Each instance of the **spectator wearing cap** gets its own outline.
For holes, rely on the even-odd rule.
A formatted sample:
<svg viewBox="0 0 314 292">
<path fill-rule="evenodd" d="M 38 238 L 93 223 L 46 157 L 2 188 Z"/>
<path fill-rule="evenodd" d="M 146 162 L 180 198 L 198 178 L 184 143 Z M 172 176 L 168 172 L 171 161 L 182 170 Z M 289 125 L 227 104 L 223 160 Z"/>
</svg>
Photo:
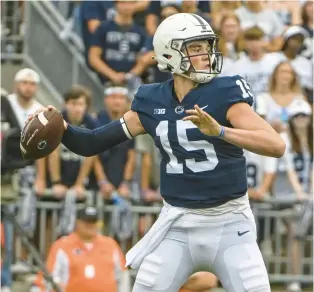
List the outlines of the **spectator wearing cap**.
<svg viewBox="0 0 314 292">
<path fill-rule="evenodd" d="M 307 1 L 303 4 L 302 9 L 301 16 L 302 20 L 301 27 L 305 29 L 308 33 L 308 35 L 305 39 L 303 45 L 302 52 L 301 50 L 301 55 L 311 60 L 313 59 L 313 8 L 313 1 Z"/>
<path fill-rule="evenodd" d="M 243 54 L 233 65 L 223 71 L 223 75 L 234 75 L 238 74 L 243 77 L 246 82 L 250 85 L 251 90 L 254 95 L 257 95 L 263 92 L 267 91 L 269 78 L 273 70 L 274 58 L 270 53 L 266 53 L 266 48 L 265 35 L 263 30 L 259 26 L 254 26 L 244 31 L 244 46 L 246 50 L 247 54 Z"/>
<path fill-rule="evenodd" d="M 279 50 L 282 45 L 282 38 L 281 36 L 284 30 L 284 25 L 282 21 L 275 12 L 271 10 L 264 7 L 264 1 L 246 1 L 246 4 L 243 6 L 238 8 L 235 12 L 240 19 L 241 27 L 244 31 L 252 27 L 257 26 L 261 28 L 264 32 L 266 37 L 267 43 L 266 49 L 270 52 L 274 52 Z"/>
<path fill-rule="evenodd" d="M 300 55 L 300 51 L 303 45 L 304 40 L 308 35 L 307 31 L 303 28 L 299 26 L 292 26 L 287 29 L 283 35 L 284 39 L 284 43 L 280 52 L 271 53 L 275 60 L 276 64 L 286 60 L 290 61 L 300 80 L 301 87 L 306 91 L 306 95 L 311 103 L 313 103 L 313 67 L 311 61 Z"/>
<path fill-rule="evenodd" d="M 103 152 L 99 156 L 99 161 L 97 160 L 94 168 L 98 184 L 105 199 L 110 199 L 114 191 L 125 198 L 129 198 L 131 183 L 133 178 L 135 166 L 135 160 L 134 141 L 130 140 Z M 105 125 L 111 121 L 121 119 L 126 111 L 129 109 L 130 103 L 130 99 L 128 88 L 123 86 L 117 86 L 109 83 L 104 92 L 104 108 L 97 113 L 97 119 L 101 125 Z M 99 167 L 104 174 L 99 175 Z"/>
<path fill-rule="evenodd" d="M 4 112 L 8 113 L 7 118 L 11 128 L 16 129 L 21 133 L 28 116 L 33 113 L 38 109 L 44 106 L 38 102 L 35 97 L 40 79 L 39 74 L 35 71 L 29 68 L 24 68 L 17 72 L 14 79 L 15 83 L 15 92 L 9 95 L 2 103 Z M 34 161 L 29 165 L 19 170 L 19 186 L 21 201 L 18 218 L 25 231 L 31 236 L 32 236 L 35 230 L 36 220 L 36 194 L 41 196 L 44 192 L 46 187 L 46 160 L 45 158 Z M 20 260 L 13 267 L 13 272 L 25 272 L 29 270 L 28 266 L 21 261 L 27 260 L 27 253 L 23 246 Z M 15 146 L 14 144 L 14 152 L 18 159 L 23 159 L 19 148 L 19 142 L 18 140 Z M 7 252 L 7 260 L 10 260 L 9 254 L 11 253 Z M 11 234 L 7 234 L 7 239 L 11 238 Z M 12 245 L 6 245 L 11 249 Z"/>
<path fill-rule="evenodd" d="M 61 287 L 62 291 L 67 292 L 87 291 L 90 292 L 106 292 L 129 291 L 128 273 L 125 269 L 125 258 L 118 244 L 111 238 L 99 234 L 97 224 L 99 217 L 97 211 L 94 207 L 86 207 L 77 212 L 77 216 L 75 229 L 72 233 L 57 240 L 51 247 L 47 260 L 47 269 L 52 275 L 54 281 Z M 38 275 L 33 287 L 41 288 L 41 291 L 47 291 L 47 285 L 43 280 L 42 275 Z"/>
<path fill-rule="evenodd" d="M 313 129 L 312 110 L 310 106 L 306 101 L 302 100 L 294 100 L 289 106 L 287 110 L 289 122 L 289 131 L 291 139 L 291 143 L 293 154 L 294 163 L 295 171 L 297 172 L 299 180 L 302 185 L 305 192 L 309 193 L 313 191 Z"/>
<path fill-rule="evenodd" d="M 134 24 L 133 17 L 134 12 L 133 7 L 133 3 L 130 1 L 115 1 L 116 14 L 114 19 L 110 21 L 102 22 L 96 30 L 92 38 L 89 54 L 89 64 L 98 75 L 102 83 L 109 81 L 120 85 L 125 83 L 132 75 L 141 76 L 145 70 L 145 63 L 141 61 L 141 54 L 144 48 L 146 37 L 145 31 L 139 26 Z"/>
</svg>

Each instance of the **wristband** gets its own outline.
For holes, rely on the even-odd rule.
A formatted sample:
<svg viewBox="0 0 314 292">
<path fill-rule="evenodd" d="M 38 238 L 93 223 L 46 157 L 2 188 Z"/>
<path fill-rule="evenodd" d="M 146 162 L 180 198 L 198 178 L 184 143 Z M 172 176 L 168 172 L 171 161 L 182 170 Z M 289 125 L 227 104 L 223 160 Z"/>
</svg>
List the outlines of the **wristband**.
<svg viewBox="0 0 314 292">
<path fill-rule="evenodd" d="M 223 138 L 225 133 L 225 129 L 222 125 L 221 128 L 220 134 L 216 137 L 220 138 Z"/>
</svg>

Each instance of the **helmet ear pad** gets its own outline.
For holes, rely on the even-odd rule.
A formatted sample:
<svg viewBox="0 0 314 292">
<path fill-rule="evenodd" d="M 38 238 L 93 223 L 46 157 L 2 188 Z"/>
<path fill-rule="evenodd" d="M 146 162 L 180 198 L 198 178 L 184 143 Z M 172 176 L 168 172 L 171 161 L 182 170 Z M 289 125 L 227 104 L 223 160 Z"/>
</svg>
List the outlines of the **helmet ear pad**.
<svg viewBox="0 0 314 292">
<path fill-rule="evenodd" d="M 180 67 L 181 70 L 184 71 L 188 71 L 191 67 L 192 65 L 190 61 L 189 57 L 183 57 L 182 60 Z"/>
</svg>

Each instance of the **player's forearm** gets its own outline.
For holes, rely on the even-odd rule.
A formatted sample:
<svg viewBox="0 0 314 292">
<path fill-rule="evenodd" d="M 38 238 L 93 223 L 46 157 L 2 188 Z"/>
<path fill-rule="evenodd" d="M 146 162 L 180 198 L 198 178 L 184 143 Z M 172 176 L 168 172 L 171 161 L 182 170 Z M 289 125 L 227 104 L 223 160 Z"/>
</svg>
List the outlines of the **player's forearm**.
<svg viewBox="0 0 314 292">
<path fill-rule="evenodd" d="M 275 131 L 263 130 L 247 130 L 228 128 L 226 127 L 223 139 L 227 142 L 242 148 L 260 155 L 280 158 L 284 154 L 285 148 L 285 143 L 281 138 Z"/>
<path fill-rule="evenodd" d="M 132 136 L 128 130 L 123 119 L 118 120 L 120 121 L 114 121 L 109 123 L 104 126 L 91 130 L 73 126 L 69 125 L 65 131 L 62 139 L 62 143 L 71 151 L 79 155 L 87 157 L 96 155 L 113 147 L 132 138 Z"/>
</svg>

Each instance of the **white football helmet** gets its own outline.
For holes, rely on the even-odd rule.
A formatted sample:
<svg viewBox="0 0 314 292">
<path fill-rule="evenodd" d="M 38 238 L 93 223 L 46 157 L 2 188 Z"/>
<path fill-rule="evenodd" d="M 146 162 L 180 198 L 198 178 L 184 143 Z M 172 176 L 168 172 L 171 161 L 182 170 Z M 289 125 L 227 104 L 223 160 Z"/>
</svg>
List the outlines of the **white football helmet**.
<svg viewBox="0 0 314 292">
<path fill-rule="evenodd" d="M 216 52 L 216 49 L 218 38 L 213 31 L 211 27 L 203 18 L 198 15 L 189 13 L 179 13 L 166 18 L 158 27 L 154 36 L 153 43 L 155 54 L 154 58 L 158 63 L 158 67 L 160 71 L 171 72 L 188 78 L 198 83 L 207 83 L 214 77 L 221 72 L 223 58 L 222 53 Z M 209 70 L 196 70 L 190 60 L 190 56 L 185 54 L 186 44 L 192 41 L 196 41 L 198 40 L 207 40 L 210 46 L 210 50 L 207 54 L 209 59 Z M 197 55 L 205 55 L 204 53 Z"/>
</svg>

